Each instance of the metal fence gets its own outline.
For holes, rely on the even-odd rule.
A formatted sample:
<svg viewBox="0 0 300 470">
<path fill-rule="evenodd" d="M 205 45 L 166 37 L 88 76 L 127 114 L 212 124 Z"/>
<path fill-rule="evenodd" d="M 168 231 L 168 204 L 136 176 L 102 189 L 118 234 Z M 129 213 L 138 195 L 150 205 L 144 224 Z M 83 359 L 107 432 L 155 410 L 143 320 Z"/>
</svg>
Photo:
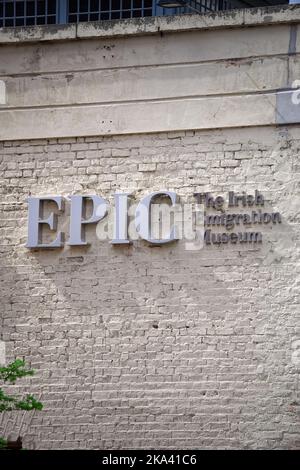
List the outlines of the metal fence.
<svg viewBox="0 0 300 470">
<path fill-rule="evenodd" d="M 153 4 L 153 0 L 92 0 L 81 2 L 78 0 L 69 0 L 68 17 L 68 22 L 71 23 L 83 21 L 93 21 L 117 19 L 150 16 L 152 16 Z"/>
<path fill-rule="evenodd" d="M 0 27 L 11 27 L 31 25 L 38 25 L 53 24 L 57 23 L 57 0 L 44 0 L 22 1 L 16 0 L 12 1 L 6 0 L 0 0 Z"/>
</svg>

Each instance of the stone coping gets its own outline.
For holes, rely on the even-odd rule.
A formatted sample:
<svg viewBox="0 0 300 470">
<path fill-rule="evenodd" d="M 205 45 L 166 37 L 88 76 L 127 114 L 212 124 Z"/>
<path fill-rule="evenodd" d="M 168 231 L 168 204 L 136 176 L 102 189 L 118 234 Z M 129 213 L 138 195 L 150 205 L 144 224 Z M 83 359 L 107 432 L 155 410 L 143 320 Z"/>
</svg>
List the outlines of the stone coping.
<svg viewBox="0 0 300 470">
<path fill-rule="evenodd" d="M 73 40 L 78 39 L 90 39 L 145 35 L 152 34 L 214 29 L 257 26 L 258 25 L 266 25 L 292 23 L 300 23 L 300 5 L 281 5 L 283 6 L 266 7 L 225 11 L 201 14 L 192 14 L 171 16 L 153 17 L 107 21 L 89 22 L 76 24 L 20 27 L 12 28 L 0 28 L 0 45 L 6 44 L 36 42 Z"/>
</svg>

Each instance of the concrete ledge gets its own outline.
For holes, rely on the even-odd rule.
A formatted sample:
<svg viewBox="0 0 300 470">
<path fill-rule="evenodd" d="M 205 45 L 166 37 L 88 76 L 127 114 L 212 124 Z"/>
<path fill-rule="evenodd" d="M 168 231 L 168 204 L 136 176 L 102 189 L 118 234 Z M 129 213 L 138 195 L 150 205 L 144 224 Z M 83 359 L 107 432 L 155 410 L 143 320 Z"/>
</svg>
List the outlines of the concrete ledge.
<svg viewBox="0 0 300 470">
<path fill-rule="evenodd" d="M 102 135 L 114 135 L 177 131 L 193 129 L 206 129 L 271 125 L 276 124 L 276 104 L 277 94 L 273 93 L 263 94 L 204 98 L 182 99 L 136 103 L 126 103 L 111 105 L 99 105 L 45 108 L 33 111 L 25 109 L 16 111 L 4 110 L 0 112 L 0 141 L 49 138 L 72 137 Z"/>
<path fill-rule="evenodd" d="M 110 38 L 124 36 L 133 36 L 151 34 L 198 30 L 214 29 L 273 24 L 300 23 L 300 5 L 288 5 L 272 7 L 245 9 L 199 14 L 159 17 L 141 18 L 126 20 L 103 21 L 92 23 L 83 23 L 67 25 L 59 25 L 28 27 L 6 28 L 0 29 L 0 44 L 20 43 L 25 42 L 56 41 L 71 40 L 82 38 L 86 39 L 99 38 Z"/>
<path fill-rule="evenodd" d="M 21 43 L 25 42 L 27 43 L 44 41 L 60 41 L 67 40 L 76 39 L 77 35 L 76 30 L 78 25 L 72 24 L 68 25 L 57 25 L 41 26 L 27 27 L 5 28 L 0 28 L 0 45 L 9 44 Z"/>
<path fill-rule="evenodd" d="M 269 57 L 248 61 L 242 61 L 238 64 L 225 61 L 194 64 L 176 64 L 168 67 L 162 66 L 131 67 L 122 69 L 109 69 L 67 73 L 46 74 L 34 76 L 7 76 L 2 84 L 6 86 L 6 100 L 1 100 L 1 78 L 0 82 L 0 111 L 10 109 L 30 108 L 33 112 L 36 108 L 60 106 L 113 104 L 125 102 L 136 102 L 154 100 L 194 98 L 233 94 L 239 95 L 283 89 L 287 87 L 288 79 L 292 83 L 300 77 L 300 53 L 290 64 L 288 69 L 288 57 Z"/>
</svg>

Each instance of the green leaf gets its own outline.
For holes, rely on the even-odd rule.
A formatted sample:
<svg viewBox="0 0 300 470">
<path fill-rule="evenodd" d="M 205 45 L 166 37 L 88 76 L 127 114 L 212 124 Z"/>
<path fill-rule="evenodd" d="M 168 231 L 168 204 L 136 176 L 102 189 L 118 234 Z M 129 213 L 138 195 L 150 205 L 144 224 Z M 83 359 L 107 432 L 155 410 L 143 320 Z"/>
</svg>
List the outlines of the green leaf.
<svg viewBox="0 0 300 470">
<path fill-rule="evenodd" d="M 21 398 L 11 395 L 7 395 L 0 387 L 0 413 L 5 411 L 22 410 L 28 411 L 35 410 L 42 410 L 43 406 L 33 395 L 28 395 L 23 398 Z M 6 367 L 0 367 L 0 378 L 4 383 L 8 382 L 14 384 L 17 379 L 27 376 L 32 376 L 34 373 L 34 371 L 25 367 L 25 363 L 22 359 L 17 359 Z"/>
<path fill-rule="evenodd" d="M 34 374 L 34 370 L 29 369 L 25 367 L 25 363 L 24 361 L 20 359 L 16 359 L 13 363 L 10 364 L 6 367 L 0 367 L 0 380 L 2 380 L 5 382 L 15 383 L 18 378 L 21 378 L 27 376 L 31 376 Z"/>
<path fill-rule="evenodd" d="M 7 445 L 7 441 L 3 438 L 0 437 L 0 450 L 3 449 L 5 449 Z"/>
</svg>

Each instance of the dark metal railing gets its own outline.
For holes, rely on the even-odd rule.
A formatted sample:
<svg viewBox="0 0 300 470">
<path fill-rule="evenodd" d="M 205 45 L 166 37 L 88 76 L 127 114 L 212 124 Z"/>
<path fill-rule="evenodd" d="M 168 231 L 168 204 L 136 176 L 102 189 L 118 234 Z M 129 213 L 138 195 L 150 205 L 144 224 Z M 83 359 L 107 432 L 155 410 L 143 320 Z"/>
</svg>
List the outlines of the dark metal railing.
<svg viewBox="0 0 300 470">
<path fill-rule="evenodd" d="M 94 1 L 92 0 L 80 3 L 78 0 L 69 0 L 69 3 L 67 17 L 69 23 L 76 23 L 82 21 L 96 21 L 103 20 L 122 19 L 138 17 L 153 16 L 153 0 L 99 0 Z"/>
<path fill-rule="evenodd" d="M 38 25 L 53 24 L 57 23 L 57 0 L 47 0 L 43 1 L 35 0 L 30 1 L 10 0 L 0 0 L 0 27 L 11 27 L 31 25 Z"/>
</svg>

